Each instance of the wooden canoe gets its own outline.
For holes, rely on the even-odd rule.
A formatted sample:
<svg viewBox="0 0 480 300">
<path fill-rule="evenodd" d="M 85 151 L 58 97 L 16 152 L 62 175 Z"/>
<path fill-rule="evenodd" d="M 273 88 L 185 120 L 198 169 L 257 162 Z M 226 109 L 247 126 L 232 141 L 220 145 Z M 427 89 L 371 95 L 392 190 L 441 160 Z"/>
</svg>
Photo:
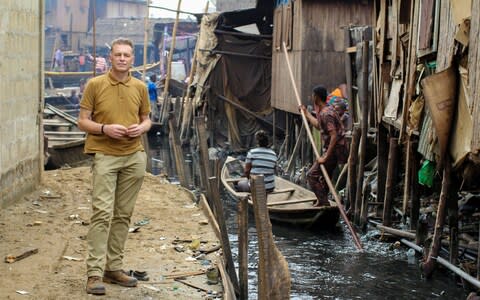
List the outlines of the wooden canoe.
<svg viewBox="0 0 480 300">
<path fill-rule="evenodd" d="M 311 191 L 305 188 L 280 177 L 276 175 L 275 179 L 276 189 L 267 195 L 267 204 L 270 218 L 272 221 L 294 225 L 311 229 L 326 229 L 335 227 L 339 219 L 339 210 L 334 201 L 330 201 L 330 207 L 313 207 L 316 200 L 315 194 Z M 239 160 L 233 157 L 228 157 L 223 165 L 221 173 L 221 180 L 226 190 L 235 198 L 240 199 L 244 197 L 248 197 L 249 206 L 254 206 L 249 193 L 236 191 L 234 187 L 234 183 L 246 178 L 242 177 L 243 171 L 243 163 Z"/>
<path fill-rule="evenodd" d="M 71 114 L 50 104 L 46 104 L 44 110 L 43 129 L 45 148 L 45 169 L 56 169 L 66 165 L 74 166 L 75 165 L 91 159 L 92 158 L 84 153 L 85 132 L 79 130 L 77 126 L 77 118 Z"/>
</svg>

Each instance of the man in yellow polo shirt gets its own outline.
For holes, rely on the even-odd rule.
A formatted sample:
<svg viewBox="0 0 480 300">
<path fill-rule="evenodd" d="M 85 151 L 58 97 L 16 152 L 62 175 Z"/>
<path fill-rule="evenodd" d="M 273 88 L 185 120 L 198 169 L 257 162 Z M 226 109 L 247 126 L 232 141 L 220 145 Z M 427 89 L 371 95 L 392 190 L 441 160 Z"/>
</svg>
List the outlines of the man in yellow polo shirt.
<svg viewBox="0 0 480 300">
<path fill-rule="evenodd" d="M 122 269 L 125 243 L 134 206 L 145 175 L 147 156 L 141 143 L 141 136 L 151 128 L 151 122 L 149 118 L 150 106 L 147 89 L 143 82 L 131 76 L 129 71 L 134 59 L 133 42 L 127 39 L 119 38 L 112 41 L 110 54 L 111 70 L 105 74 L 93 78 L 89 80 L 82 97 L 78 122 L 80 129 L 86 132 L 85 153 L 94 155 L 93 174 L 92 209 L 91 223 L 87 237 L 88 247 L 86 293 L 100 295 L 106 294 L 103 282 L 113 283 L 129 287 L 137 286 L 137 279 L 126 275 Z"/>
</svg>

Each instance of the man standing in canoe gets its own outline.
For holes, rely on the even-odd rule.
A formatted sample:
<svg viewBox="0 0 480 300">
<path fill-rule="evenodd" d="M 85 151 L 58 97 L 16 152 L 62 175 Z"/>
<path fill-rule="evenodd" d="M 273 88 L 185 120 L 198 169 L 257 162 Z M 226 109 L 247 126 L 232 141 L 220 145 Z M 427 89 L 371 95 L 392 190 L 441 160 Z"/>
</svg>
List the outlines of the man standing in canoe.
<svg viewBox="0 0 480 300">
<path fill-rule="evenodd" d="M 329 206 L 328 195 L 329 189 L 326 180 L 322 173 L 320 165 L 323 164 L 330 178 L 337 165 L 346 163 L 348 156 L 348 145 L 345 138 L 344 128 L 336 111 L 333 106 L 327 104 L 327 90 L 322 86 L 316 86 L 313 90 L 311 100 L 313 103 L 316 117 L 311 114 L 304 105 L 300 106 L 310 124 L 320 130 L 322 138 L 323 154 L 313 165 L 308 172 L 307 178 L 310 186 L 317 197 L 317 200 L 314 206 Z"/>
</svg>

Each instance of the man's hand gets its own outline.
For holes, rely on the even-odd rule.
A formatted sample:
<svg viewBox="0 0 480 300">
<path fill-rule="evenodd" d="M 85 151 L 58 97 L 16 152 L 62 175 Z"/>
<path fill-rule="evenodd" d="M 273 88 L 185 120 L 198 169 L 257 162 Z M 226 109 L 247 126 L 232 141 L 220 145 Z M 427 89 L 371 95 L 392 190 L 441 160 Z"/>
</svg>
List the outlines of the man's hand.
<svg viewBox="0 0 480 300">
<path fill-rule="evenodd" d="M 322 156 L 318 158 L 317 161 L 319 164 L 324 164 L 326 162 L 327 158 L 323 156 Z"/>
<path fill-rule="evenodd" d="M 134 125 L 130 125 L 127 129 L 127 133 L 125 134 L 129 137 L 135 137 L 139 136 L 144 133 L 144 130 L 142 125 L 140 124 L 132 124 Z"/>
<path fill-rule="evenodd" d="M 119 139 L 121 139 L 127 136 L 127 128 L 121 125 L 117 124 L 105 124 L 103 128 L 104 134 L 112 138 Z"/>
</svg>

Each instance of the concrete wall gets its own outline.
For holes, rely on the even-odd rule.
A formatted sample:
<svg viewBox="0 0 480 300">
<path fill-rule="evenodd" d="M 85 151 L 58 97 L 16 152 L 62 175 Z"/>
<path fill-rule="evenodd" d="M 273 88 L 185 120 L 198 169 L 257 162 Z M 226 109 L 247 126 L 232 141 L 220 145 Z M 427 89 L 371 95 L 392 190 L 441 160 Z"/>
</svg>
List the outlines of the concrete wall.
<svg viewBox="0 0 480 300">
<path fill-rule="evenodd" d="M 43 57 L 42 43 L 43 29 L 43 0 L 23 0 L 19 1 L 0 1 L 0 134 L 0 208 L 21 200 L 24 195 L 38 186 L 43 167 L 43 143 L 40 137 L 40 129 L 39 125 L 42 114 L 42 73 L 43 67 L 41 58 Z"/>
</svg>

